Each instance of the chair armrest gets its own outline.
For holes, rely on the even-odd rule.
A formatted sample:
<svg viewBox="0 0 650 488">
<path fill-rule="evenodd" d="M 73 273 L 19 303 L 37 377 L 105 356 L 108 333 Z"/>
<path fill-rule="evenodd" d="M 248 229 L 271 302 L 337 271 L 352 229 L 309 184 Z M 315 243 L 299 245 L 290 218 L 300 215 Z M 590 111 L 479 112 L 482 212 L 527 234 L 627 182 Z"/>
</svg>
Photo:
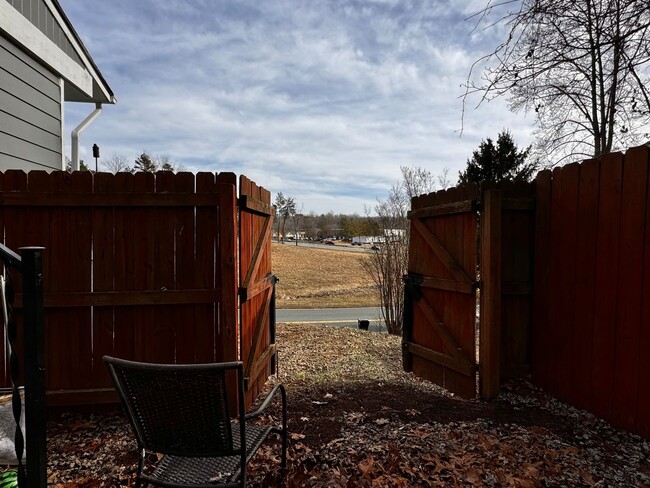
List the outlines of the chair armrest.
<svg viewBox="0 0 650 488">
<path fill-rule="evenodd" d="M 265 399 L 261 406 L 255 411 L 247 414 L 244 417 L 246 421 L 251 420 L 258 417 L 263 413 L 270 403 L 275 395 L 279 392 L 281 393 L 282 404 L 283 406 L 283 412 L 286 408 L 286 394 L 284 386 L 281 384 L 277 384 L 271 391 Z"/>
</svg>

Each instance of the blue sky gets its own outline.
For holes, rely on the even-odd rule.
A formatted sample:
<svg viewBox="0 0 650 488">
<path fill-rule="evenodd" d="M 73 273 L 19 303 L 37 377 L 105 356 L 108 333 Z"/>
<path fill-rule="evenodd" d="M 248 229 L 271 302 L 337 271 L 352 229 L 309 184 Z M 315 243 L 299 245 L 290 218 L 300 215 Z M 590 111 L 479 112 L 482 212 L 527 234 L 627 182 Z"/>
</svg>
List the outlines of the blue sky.
<svg viewBox="0 0 650 488">
<path fill-rule="evenodd" d="M 305 212 L 361 213 L 384 197 L 400 176 L 399 166 L 420 166 L 440 175 L 446 166 L 453 181 L 482 139 L 495 136 L 504 128 L 509 128 L 520 147 L 532 142 L 532 117 L 509 113 L 505 100 L 487 103 L 475 110 L 476 98 L 467 107 L 463 133 L 460 137 L 463 84 L 471 63 L 499 42 L 493 31 L 473 30 L 473 22 L 464 20 L 482 6 L 485 0 L 414 0 L 408 1 L 376 0 L 326 1 L 316 0 L 230 1 L 208 0 L 59 0 L 117 98 L 117 105 L 107 106 L 81 137 L 81 157 L 92 164 L 91 145 L 100 145 L 102 159 L 121 154 L 132 161 L 141 153 L 166 154 L 190 171 L 230 171 L 247 176 L 271 191 L 295 197 Z M 67 103 L 65 118 L 67 133 L 92 111 L 93 105 Z"/>
</svg>

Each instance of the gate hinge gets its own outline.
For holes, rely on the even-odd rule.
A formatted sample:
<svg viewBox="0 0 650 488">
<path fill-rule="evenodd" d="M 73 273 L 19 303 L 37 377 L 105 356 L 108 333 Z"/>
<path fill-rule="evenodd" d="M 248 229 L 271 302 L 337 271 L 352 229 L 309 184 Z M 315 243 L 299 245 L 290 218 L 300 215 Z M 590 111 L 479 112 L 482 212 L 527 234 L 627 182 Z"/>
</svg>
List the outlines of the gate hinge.
<svg viewBox="0 0 650 488">
<path fill-rule="evenodd" d="M 405 284 L 404 290 L 406 295 L 407 294 L 416 301 L 418 301 L 421 299 L 422 295 L 421 285 L 423 281 L 423 276 L 418 274 L 411 273 L 411 274 L 404 275 L 402 279 Z"/>
</svg>

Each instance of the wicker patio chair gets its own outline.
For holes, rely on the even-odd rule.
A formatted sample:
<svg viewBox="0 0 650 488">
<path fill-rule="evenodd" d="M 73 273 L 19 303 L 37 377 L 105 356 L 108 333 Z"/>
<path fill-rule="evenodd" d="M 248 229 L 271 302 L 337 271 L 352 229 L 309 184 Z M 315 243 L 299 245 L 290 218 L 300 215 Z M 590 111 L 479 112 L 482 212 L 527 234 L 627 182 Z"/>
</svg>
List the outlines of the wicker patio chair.
<svg viewBox="0 0 650 488">
<path fill-rule="evenodd" d="M 169 365 L 135 362 L 104 356 L 104 360 L 125 409 L 135 435 L 140 455 L 136 486 L 147 483 L 165 487 L 246 487 L 246 465 L 269 434 L 276 433 L 282 437 L 281 468 L 285 471 L 287 442 L 286 425 L 286 394 L 283 385 L 276 385 L 257 411 L 244 414 L 243 391 L 243 370 L 241 362 L 188 365 Z M 279 391 L 281 395 L 282 407 L 281 427 L 252 424 L 251 420 L 261 415 Z M 231 420 L 226 385 L 226 376 L 233 377 L 237 378 L 239 406 L 238 422 Z"/>
</svg>

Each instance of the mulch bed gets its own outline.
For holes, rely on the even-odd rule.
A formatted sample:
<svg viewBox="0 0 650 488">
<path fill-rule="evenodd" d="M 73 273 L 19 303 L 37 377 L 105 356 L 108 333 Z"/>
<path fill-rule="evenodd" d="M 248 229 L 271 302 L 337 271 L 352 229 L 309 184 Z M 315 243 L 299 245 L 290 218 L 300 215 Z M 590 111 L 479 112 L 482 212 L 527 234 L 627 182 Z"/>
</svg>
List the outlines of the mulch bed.
<svg viewBox="0 0 650 488">
<path fill-rule="evenodd" d="M 279 443 L 264 445 L 250 467 L 249 486 L 332 487 L 409 487 L 413 486 L 504 487 L 586 486 L 629 487 L 650 486 L 650 442 L 616 429 L 588 414 L 558 402 L 524 381 L 507 385 L 493 403 L 457 399 L 438 387 L 401 371 L 401 338 L 376 333 L 324 326 L 279 324 L 277 337 L 280 350 L 279 377 L 270 379 L 269 388 L 278 380 L 286 385 L 289 399 L 289 465 L 285 479 L 280 478 L 279 467 Z M 56 486 L 133 486 L 136 458 L 134 443 L 124 417 L 117 414 L 108 416 L 66 415 L 48 423 L 49 484 Z M 277 409 L 271 409 L 267 422 L 279 419 Z"/>
</svg>

